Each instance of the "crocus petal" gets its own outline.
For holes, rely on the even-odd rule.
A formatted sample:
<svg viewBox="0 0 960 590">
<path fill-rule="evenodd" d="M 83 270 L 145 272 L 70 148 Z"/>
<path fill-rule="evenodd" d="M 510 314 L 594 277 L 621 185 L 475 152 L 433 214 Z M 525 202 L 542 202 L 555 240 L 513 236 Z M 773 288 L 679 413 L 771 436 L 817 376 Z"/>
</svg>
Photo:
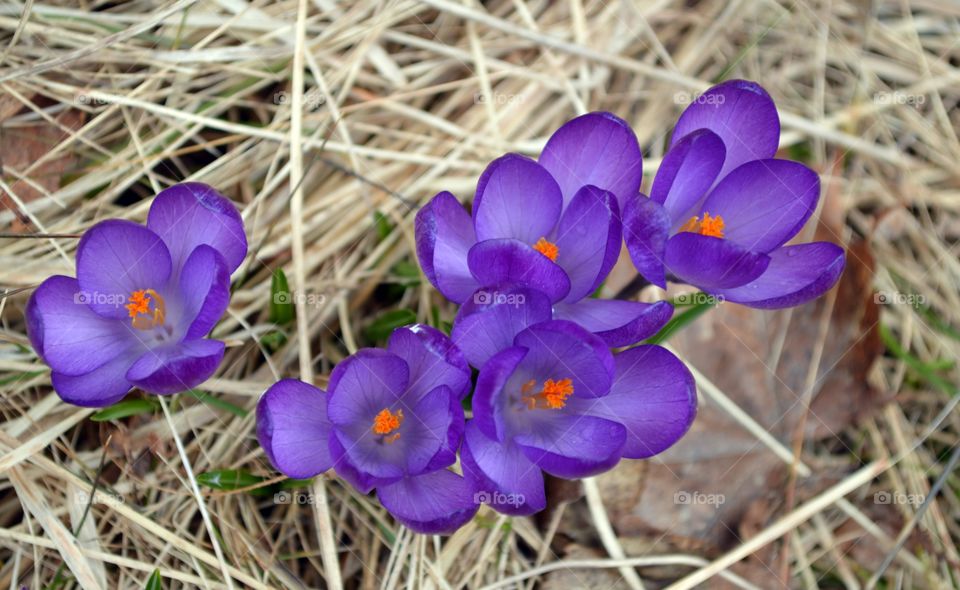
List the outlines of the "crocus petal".
<svg viewBox="0 0 960 590">
<path fill-rule="evenodd" d="M 415 221 L 416 246 L 418 259 L 423 270 L 429 281 L 448 299 L 457 303 L 465 301 L 479 286 L 471 274 L 467 264 L 467 253 L 476 242 L 473 222 L 468 213 L 450 192 L 441 192 L 417 213 Z"/>
<path fill-rule="evenodd" d="M 718 135 L 723 141 L 726 153 L 724 163 L 718 178 L 722 178 L 728 173 L 745 162 L 772 157 L 776 153 L 779 141 L 780 123 L 774 102 L 761 86 L 753 82 L 742 80 L 729 80 L 711 88 L 698 97 L 683 113 L 675 126 L 671 142 L 671 147 L 679 143 L 684 136 L 698 129 L 708 129 Z"/>
<path fill-rule="evenodd" d="M 447 413 L 450 418 L 446 433 L 446 439 L 424 469 L 423 473 L 447 467 L 456 462 L 456 453 L 460 447 L 464 432 L 465 420 L 463 408 L 460 398 L 456 395 L 446 386 L 441 386 L 436 389 L 446 391 Z M 429 399 L 429 395 L 422 400 L 420 404 L 430 403 L 440 405 L 445 401 L 441 395 L 435 399 Z"/>
<path fill-rule="evenodd" d="M 103 407 L 111 405 L 123 398 L 134 385 L 124 376 L 134 360 L 131 356 L 122 354 L 86 374 L 74 376 L 65 375 L 54 370 L 51 374 L 51 384 L 60 397 L 66 402 L 74 405 L 86 407 Z"/>
<path fill-rule="evenodd" d="M 527 458 L 513 441 L 502 443 L 486 437 L 472 421 L 467 424 L 461 454 L 464 476 L 470 484 L 477 502 L 488 504 L 500 513 L 520 516 L 533 514 L 546 508 L 546 500 L 542 470 Z"/>
<path fill-rule="evenodd" d="M 295 379 L 284 379 L 274 384 L 261 396 L 257 408 L 257 435 L 260 443 L 271 462 L 279 471 L 292 478 L 309 478 L 326 471 L 332 467 L 333 461 L 329 451 L 329 441 L 331 434 L 331 427 L 327 419 L 326 405 L 327 393 L 311 385 Z"/>
<path fill-rule="evenodd" d="M 49 278 L 38 287 L 29 300 L 26 313 L 29 335 L 35 350 L 54 371 L 63 375 L 84 375 L 132 349 L 142 349 L 129 323 L 108 319 L 96 314 L 84 303 L 78 283 L 75 279 L 57 275 Z"/>
<path fill-rule="evenodd" d="M 841 275 L 845 266 L 845 256 L 842 247 L 826 242 L 814 242 L 782 247 L 770 253 L 771 262 L 765 272 L 757 279 L 738 288 L 717 291 L 716 295 L 722 295 L 726 300 L 761 309 L 775 309 L 795 306 L 817 298 L 833 287 Z"/>
<path fill-rule="evenodd" d="M 378 478 L 359 469 L 350 458 L 337 436 L 330 436 L 329 450 L 337 475 L 350 484 L 363 494 L 367 494 L 379 485 L 388 485 L 402 478 L 402 472 L 398 469 L 396 477 L 386 478 Z"/>
<path fill-rule="evenodd" d="M 395 483 L 377 488 L 377 495 L 384 507 L 400 522 L 415 532 L 426 534 L 451 534 L 473 517 L 479 506 L 474 502 L 472 492 L 464 478 L 447 470 L 439 470 L 428 474 L 405 478 Z"/>
<path fill-rule="evenodd" d="M 536 421 L 536 429 L 515 435 L 514 439 L 527 457 L 545 471 L 557 477 L 573 479 L 594 475 L 610 469 L 619 461 L 626 438 L 626 428 L 621 424 L 612 420 L 577 414 L 567 413 Z"/>
<path fill-rule="evenodd" d="M 455 462 L 455 454 L 464 429 L 464 413 L 458 397 L 446 385 L 441 385 L 421 398 L 411 411 L 405 412 L 406 416 L 403 425 L 399 431 L 401 435 L 399 440 L 393 443 L 394 446 L 401 446 L 406 463 L 405 475 L 416 475 L 448 466 Z"/>
<path fill-rule="evenodd" d="M 530 244 L 551 233 L 559 220 L 563 200 L 559 186 L 547 170 L 531 159 L 515 154 L 508 154 L 491 162 L 479 179 L 473 208 L 476 236 L 479 241 L 502 238 L 512 238 Z"/>
<path fill-rule="evenodd" d="M 608 112 L 597 112 L 586 114 L 571 120 L 559 128 L 548 141 L 540 157 L 539 161 L 557 181 L 563 194 L 565 206 L 569 203 L 580 188 L 586 185 L 592 185 L 616 194 L 621 211 L 626 201 L 638 193 L 642 177 L 642 156 L 636 136 L 625 121 Z"/>
<path fill-rule="evenodd" d="M 488 359 L 499 351 L 511 346 L 516 335 L 530 325 L 551 319 L 552 314 L 550 301 L 547 296 L 540 292 L 532 289 L 514 286 L 491 292 L 483 290 L 479 291 L 461 307 L 454 322 L 451 334 L 452 339 L 473 367 L 481 368 Z"/>
<path fill-rule="evenodd" d="M 668 239 L 670 235 L 671 223 L 669 216 L 663 206 L 642 195 L 628 201 L 623 218 L 623 235 L 630 257 L 638 271 L 645 279 L 662 288 L 666 289 L 666 270 L 664 264 Z"/>
<path fill-rule="evenodd" d="M 107 220 L 97 224 L 87 231 L 79 242 L 77 253 L 77 278 L 83 297 L 89 301 L 88 305 L 97 313 L 105 317 L 129 320 L 129 312 L 124 306 L 133 291 L 151 289 L 158 290 L 165 286 L 171 274 L 171 258 L 167 247 L 157 234 L 138 224 L 122 220 Z"/>
<path fill-rule="evenodd" d="M 574 396 L 591 398 L 606 395 L 612 382 L 614 366 L 612 356 L 606 344 L 599 338 L 573 322 L 561 320 L 551 320 L 530 327 L 519 333 L 515 340 L 515 346 L 527 348 L 528 352 L 518 372 L 518 378 L 524 381 L 531 379 L 541 382 L 547 379 L 559 380 L 572 379 Z"/>
<path fill-rule="evenodd" d="M 593 400 L 575 400 L 570 409 L 621 423 L 626 427 L 626 442 L 622 453 L 623 457 L 637 459 L 653 456 L 669 448 L 687 432 L 696 414 L 697 399 L 694 380 L 690 372 L 680 360 L 664 348 L 656 346 L 638 346 L 616 355 L 616 377 L 609 395 Z"/>
<path fill-rule="evenodd" d="M 242 219 L 233 203 L 210 186 L 195 182 L 188 182 L 172 186 L 160 192 L 153 201 L 147 218 L 147 227 L 161 237 L 170 251 L 174 269 L 181 268 L 195 248 L 205 243 L 218 251 L 226 262 L 229 274 L 241 265 L 247 251 L 247 242 Z"/>
<path fill-rule="evenodd" d="M 409 369 L 406 362 L 395 354 L 380 349 L 361 349 L 337 365 L 332 371 L 328 386 L 329 397 L 328 406 L 328 416 L 333 425 L 345 427 L 359 425 L 368 431 L 373 419 L 383 408 L 392 408 L 402 396 L 409 382 Z"/>
<path fill-rule="evenodd" d="M 752 252 L 729 240 L 687 232 L 683 232 L 672 237 L 668 242 L 666 254 L 666 264 L 670 272 L 681 281 L 698 287 L 706 291 L 737 287 L 748 283 L 761 275 L 769 263 L 769 256 L 762 253 Z"/>
<path fill-rule="evenodd" d="M 681 138 L 665 155 L 653 182 L 650 193 L 651 200 L 664 206 L 674 227 L 685 221 L 699 210 L 696 206 L 700 203 L 716 180 L 725 159 L 725 147 L 719 136 L 707 129 L 698 129 Z"/>
<path fill-rule="evenodd" d="M 213 375 L 224 355 L 225 345 L 222 341 L 208 339 L 197 339 L 183 342 L 149 350 L 139 357 L 127 372 L 126 378 L 135 385 L 148 392 L 162 395 L 176 393 L 188 390 L 201 384 Z"/>
<path fill-rule="evenodd" d="M 524 347 L 516 346 L 504 349 L 487 360 L 478 376 L 472 399 L 473 423 L 488 437 L 498 441 L 504 440 L 505 434 L 502 419 L 502 410 L 505 403 L 505 396 L 501 395 L 502 390 L 528 352 Z"/>
<path fill-rule="evenodd" d="M 510 284 L 529 287 L 541 291 L 553 301 L 562 300 L 570 291 L 570 281 L 563 269 L 544 255 L 525 243 L 508 239 L 480 241 L 470 249 L 467 260 L 472 274 L 480 285 L 489 286 Z"/>
<path fill-rule="evenodd" d="M 703 211 L 724 218 L 724 238 L 736 242 L 745 248 L 757 252 L 768 252 L 780 246 L 799 232 L 816 208 L 820 190 L 819 176 L 803 164 L 787 160 L 768 159 L 749 162 L 735 169 L 720 182 L 703 203 Z"/>
<path fill-rule="evenodd" d="M 566 209 L 557 229 L 555 242 L 558 248 L 557 264 L 562 267 L 570 280 L 571 288 L 564 301 L 575 302 L 591 294 L 604 280 L 616 262 L 620 252 L 622 234 L 619 207 L 614 194 L 589 185 L 578 191 Z"/>
<path fill-rule="evenodd" d="M 183 339 L 187 340 L 201 338 L 207 335 L 220 319 L 226 310 L 230 300 L 230 272 L 227 264 L 217 250 L 207 245 L 200 245 L 189 255 L 180 274 L 179 287 L 181 306 L 179 322 L 179 331 L 184 334 Z"/>
<path fill-rule="evenodd" d="M 446 385 L 460 400 L 469 393 L 471 372 L 464 356 L 451 339 L 437 329 L 421 324 L 416 324 L 395 329 L 389 338 L 387 350 L 406 361 L 409 371 L 409 383 L 406 395 L 412 398 L 414 403 L 432 390 L 441 385 Z"/>
<path fill-rule="evenodd" d="M 555 318 L 573 321 L 603 339 L 607 346 L 612 347 L 629 346 L 656 334 L 669 320 L 673 313 L 673 307 L 669 302 L 661 301 L 655 303 L 587 298 L 573 304 L 559 304 L 555 306 Z"/>
</svg>

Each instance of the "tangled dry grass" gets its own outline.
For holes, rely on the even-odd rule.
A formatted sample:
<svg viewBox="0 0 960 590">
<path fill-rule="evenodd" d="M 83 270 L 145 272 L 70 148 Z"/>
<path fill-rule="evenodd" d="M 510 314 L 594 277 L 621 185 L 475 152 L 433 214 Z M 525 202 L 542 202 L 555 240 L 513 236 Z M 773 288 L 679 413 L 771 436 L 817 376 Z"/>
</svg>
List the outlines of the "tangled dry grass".
<svg viewBox="0 0 960 590">
<path fill-rule="evenodd" d="M 0 435 L 0 585 L 15 588 L 140 588 L 157 569 L 165 587 L 529 588 L 536 587 L 944 588 L 960 586 L 960 482 L 954 472 L 960 417 L 955 410 L 960 324 L 960 269 L 955 248 L 959 233 L 960 7 L 950 0 L 675 0 L 463 1 L 450 0 L 104 1 L 12 0 L 0 6 L 0 157 L 3 163 L 0 249 L 2 412 Z M 772 93 L 783 113 L 782 148 L 821 172 L 825 186 L 819 232 L 852 248 L 848 285 L 810 308 L 756 317 L 721 308 L 706 315 L 675 345 L 698 368 L 703 416 L 716 415 L 723 427 L 701 422 L 700 449 L 735 434 L 744 446 L 729 445 L 731 464 L 772 476 L 758 480 L 728 468 L 689 488 L 704 459 L 680 452 L 579 485 L 551 484 L 551 510 L 536 519 L 507 519 L 487 510 L 450 538 L 419 537 L 397 527 L 376 502 L 329 478 L 286 488 L 255 443 L 253 409 L 258 395 L 279 376 L 296 376 L 323 385 L 332 365 L 357 348 L 374 343 L 391 310 L 413 309 L 420 321 L 450 321 L 452 310 L 414 270 L 412 222 L 417 206 L 441 189 L 468 200 L 484 163 L 510 150 L 535 155 L 553 128 L 579 112 L 603 109 L 630 120 L 641 139 L 648 184 L 675 118 L 696 93 L 729 76 L 758 80 Z M 95 423 L 89 411 L 60 403 L 25 335 L 22 312 L 31 288 L 51 274 L 72 274 L 77 235 L 104 217 L 143 219 L 153 193 L 184 178 L 213 184 L 237 202 L 248 229 L 251 254 L 235 275 L 232 308 L 214 333 L 230 346 L 223 367 L 198 396 L 181 395 L 150 412 Z M 762 378 L 748 384 L 721 363 L 734 330 L 756 325 L 755 339 L 734 339 Z M 275 270 L 285 269 L 295 301 L 296 321 L 279 326 L 270 312 Z M 763 405 L 779 366 L 801 376 L 788 389 L 792 417 Z M 646 298 L 664 295 L 631 287 L 633 272 L 623 263 L 606 289 Z M 678 490 L 725 497 L 724 510 L 675 501 Z M 788 356 L 793 339 L 808 343 Z"/>
</svg>

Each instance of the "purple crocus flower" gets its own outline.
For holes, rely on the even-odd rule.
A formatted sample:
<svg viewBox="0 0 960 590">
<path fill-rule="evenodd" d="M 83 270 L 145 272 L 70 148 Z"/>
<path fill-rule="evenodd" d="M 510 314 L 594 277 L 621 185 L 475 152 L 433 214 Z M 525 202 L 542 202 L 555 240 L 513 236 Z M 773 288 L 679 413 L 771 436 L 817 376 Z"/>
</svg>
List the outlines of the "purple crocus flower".
<svg viewBox="0 0 960 590">
<path fill-rule="evenodd" d="M 575 321 L 603 338 L 611 347 L 632 344 L 655 333 L 669 319 L 673 308 L 666 302 L 651 304 L 590 298 L 609 273 L 620 253 L 622 230 L 620 212 L 626 204 L 638 198 L 643 164 L 637 139 L 627 123 L 609 113 L 590 113 L 569 121 L 550 137 L 538 162 L 513 153 L 493 161 L 479 178 L 471 217 L 449 191 L 438 194 L 418 213 L 416 220 L 417 255 L 426 276 L 445 297 L 457 303 L 472 301 L 480 304 L 499 295 L 499 289 L 512 284 L 535 289 L 547 295 L 555 318 Z"/>
<path fill-rule="evenodd" d="M 59 275 L 48 278 L 33 293 L 26 310 L 28 332 L 35 351 L 52 368 L 51 384 L 64 401 L 81 406 L 102 407 L 120 400 L 133 386 L 155 394 L 171 394 L 195 387 L 213 375 L 224 354 L 224 342 L 205 338 L 226 310 L 229 300 L 230 275 L 246 256 L 247 244 L 241 217 L 232 203 L 206 184 L 183 183 L 158 193 L 149 211 L 146 227 L 126 220 L 105 220 L 86 231 L 78 246 L 75 278 Z"/>
<path fill-rule="evenodd" d="M 331 375 L 327 393 L 311 385 L 290 378 L 276 383 L 262 396 L 257 409 L 257 433 L 261 444 L 276 469 L 293 478 L 311 477 L 332 468 L 364 494 L 376 489 L 380 501 L 399 522 L 420 533 L 450 533 L 474 516 L 478 506 L 465 479 L 446 468 L 454 463 L 465 425 L 461 401 L 470 390 L 470 372 L 464 357 L 446 336 L 434 329 L 420 324 L 395 330 L 389 340 L 387 350 L 363 349 L 337 365 Z"/>
<path fill-rule="evenodd" d="M 622 458 L 646 458 L 667 449 L 687 431 L 696 413 L 695 383 L 686 367 L 668 351 L 656 346 L 639 346 L 613 356 L 600 338 L 568 320 L 550 320 L 521 329 L 510 345 L 490 357 L 479 373 L 473 399 L 474 418 L 467 424 L 461 456 L 464 473 L 478 498 L 503 513 L 521 515 L 534 513 L 545 508 L 543 472 L 564 478 L 581 478 L 608 470 Z"/>
<path fill-rule="evenodd" d="M 665 288 L 667 278 L 687 283 L 727 300 L 758 308 L 781 308 L 796 305 L 822 295 L 836 283 L 845 265 L 844 250 L 833 243 L 817 242 L 784 246 L 800 231 L 817 206 L 821 186 L 816 173 L 800 163 L 773 158 L 778 148 L 780 126 L 776 108 L 770 96 L 756 83 L 735 79 L 710 88 L 685 110 L 675 127 L 670 147 L 653 182 L 650 198 L 630 202 L 624 213 L 625 242 L 638 271 L 651 282 Z"/>
</svg>

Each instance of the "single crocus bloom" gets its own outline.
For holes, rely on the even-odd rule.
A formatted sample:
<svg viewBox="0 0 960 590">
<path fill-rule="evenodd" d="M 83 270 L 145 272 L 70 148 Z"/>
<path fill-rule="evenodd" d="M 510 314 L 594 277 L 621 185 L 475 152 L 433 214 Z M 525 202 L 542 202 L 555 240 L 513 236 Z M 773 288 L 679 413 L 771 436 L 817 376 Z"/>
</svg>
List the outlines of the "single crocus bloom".
<svg viewBox="0 0 960 590">
<path fill-rule="evenodd" d="M 477 497 L 502 513 L 521 515 L 534 513 L 545 508 L 543 471 L 561 478 L 579 478 L 603 472 L 614 466 L 622 458 L 644 458 L 660 453 L 677 441 L 688 429 L 696 413 L 696 395 L 693 377 L 683 364 L 667 350 L 656 346 L 639 346 L 613 356 L 600 338 L 569 321 L 551 320 L 526 327 L 515 335 L 512 345 L 491 356 L 479 373 L 473 399 L 474 418 L 467 424 L 461 455 L 464 472 Z"/>
<path fill-rule="evenodd" d="M 640 273 L 651 282 L 665 288 L 667 278 L 692 285 L 724 299 L 757 308 L 782 308 L 796 305 L 822 295 L 836 283 L 845 265 L 844 250 L 829 241 L 784 245 L 799 232 L 817 207 L 820 191 L 819 175 L 801 163 L 773 158 L 778 148 L 780 126 L 776 108 L 770 96 L 756 83 L 734 79 L 709 89 L 683 112 L 674 130 L 670 147 L 653 182 L 650 197 L 630 202 L 624 213 L 624 237 L 631 256 Z"/>
<path fill-rule="evenodd" d="M 417 255 L 426 276 L 445 297 L 457 303 L 497 298 L 499 289 L 513 284 L 536 289 L 549 297 L 555 318 L 573 320 L 602 337 L 611 346 L 627 346 L 655 333 L 669 319 L 673 308 L 666 302 L 651 304 L 590 298 L 607 276 L 620 254 L 622 230 L 620 213 L 626 204 L 638 198 L 643 164 L 637 139 L 627 124 L 610 113 L 590 113 L 567 122 L 550 137 L 538 162 L 513 153 L 493 161 L 479 178 L 471 216 L 450 192 L 439 193 L 416 215 Z"/>
<path fill-rule="evenodd" d="M 281 380 L 265 392 L 257 407 L 257 433 L 261 444 L 274 466 L 289 477 L 306 479 L 332 468 L 364 494 L 376 489 L 380 502 L 398 520 L 416 532 L 444 534 L 456 530 L 474 515 L 478 507 L 464 478 L 447 469 L 455 461 L 465 425 L 461 402 L 470 389 L 470 372 L 464 357 L 446 336 L 434 329 L 420 324 L 393 331 L 386 350 L 362 349 L 337 365 L 331 375 L 328 392 L 294 379 Z"/>
<path fill-rule="evenodd" d="M 205 338 L 224 313 L 229 302 L 230 275 L 246 257 L 247 245 L 242 220 L 233 204 L 206 184 L 182 183 L 160 192 L 152 203 L 145 226 L 125 220 L 104 220 L 86 231 L 77 247 L 76 278 L 58 275 L 48 278 L 33 292 L 26 309 L 28 333 L 35 351 L 51 368 L 52 385 L 63 400 L 80 406 L 101 407 L 117 402 L 134 387 L 156 394 L 171 394 L 195 387 L 213 375 L 224 354 L 224 342 Z"/>
</svg>

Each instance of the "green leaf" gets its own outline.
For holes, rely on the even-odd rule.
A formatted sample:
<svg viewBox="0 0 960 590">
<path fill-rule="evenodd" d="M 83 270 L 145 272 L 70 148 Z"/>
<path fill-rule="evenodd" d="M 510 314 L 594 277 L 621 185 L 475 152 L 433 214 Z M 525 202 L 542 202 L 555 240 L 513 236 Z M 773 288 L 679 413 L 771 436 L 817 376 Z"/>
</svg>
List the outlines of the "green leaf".
<svg viewBox="0 0 960 590">
<path fill-rule="evenodd" d="M 366 328 L 365 333 L 368 340 L 373 341 L 382 341 L 387 339 L 394 329 L 403 326 L 411 324 L 416 322 L 416 315 L 413 311 L 405 309 L 398 309 L 385 312 L 376 319 Z"/>
<path fill-rule="evenodd" d="M 155 569 L 148 579 L 145 586 L 145 590 L 162 590 L 162 579 L 159 569 Z"/>
<path fill-rule="evenodd" d="M 392 231 L 394 227 L 389 218 L 381 212 L 377 211 L 374 214 L 374 220 L 378 237 L 378 241 L 383 241 Z"/>
<path fill-rule="evenodd" d="M 122 401 L 97 412 L 89 418 L 94 421 L 102 422 L 119 419 L 139 414 L 152 413 L 160 409 L 159 403 L 154 398 L 142 398 Z"/>
<path fill-rule="evenodd" d="M 274 270 L 271 283 L 271 299 L 269 309 L 269 318 L 271 322 L 280 325 L 284 325 L 292 321 L 294 317 L 293 295 L 290 290 L 288 282 L 284 272 L 280 267 Z"/>
<path fill-rule="evenodd" d="M 217 470 L 201 473 L 196 476 L 197 483 L 208 487 L 219 490 L 231 491 L 256 485 L 264 481 L 264 478 L 253 474 L 246 470 Z M 258 492 L 266 493 L 266 490 L 255 490 Z"/>
<path fill-rule="evenodd" d="M 245 409 L 236 405 L 221 399 L 207 392 L 196 390 L 189 390 L 187 393 L 204 403 L 219 409 L 227 411 L 239 417 L 246 417 L 249 412 Z"/>
<path fill-rule="evenodd" d="M 887 326 L 880 323 L 879 334 L 887 349 L 896 357 L 900 359 L 926 382 L 949 395 L 955 395 L 957 387 L 941 376 L 927 363 L 918 358 L 902 347 L 900 343 Z"/>
<path fill-rule="evenodd" d="M 658 333 L 648 339 L 645 343 L 652 344 L 659 344 L 669 339 L 669 337 L 694 321 L 715 305 L 707 302 L 700 302 L 689 306 L 680 313 L 674 316 Z"/>
</svg>

